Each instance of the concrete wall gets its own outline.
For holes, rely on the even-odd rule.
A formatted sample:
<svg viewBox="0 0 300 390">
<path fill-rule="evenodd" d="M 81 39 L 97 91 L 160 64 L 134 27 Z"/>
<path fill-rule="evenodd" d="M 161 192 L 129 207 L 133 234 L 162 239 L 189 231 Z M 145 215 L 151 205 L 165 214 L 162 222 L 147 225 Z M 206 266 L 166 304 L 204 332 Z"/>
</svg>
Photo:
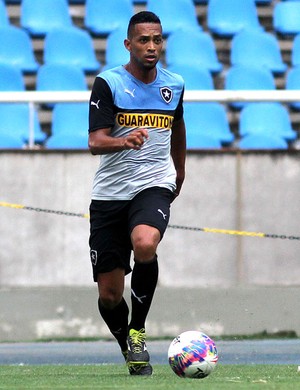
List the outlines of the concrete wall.
<svg viewBox="0 0 300 390">
<path fill-rule="evenodd" d="M 257 154 L 207 153 L 191 155 L 187 157 L 187 177 L 181 195 L 173 204 L 170 225 L 177 225 L 244 230 L 289 235 L 300 235 L 300 184 L 299 153 Z M 299 241 L 232 236 L 169 228 L 159 248 L 160 268 L 160 285 L 178 287 L 234 286 L 238 284 L 261 285 L 300 285 Z M 88 219 L 1 207 L 0 286 L 91 286 L 91 277 L 88 246 L 89 225 Z M 99 159 L 86 153 L 9 153 L 1 152 L 0 156 L 1 172 L 0 200 L 34 207 L 82 213 L 88 213 L 92 181 Z"/>
<path fill-rule="evenodd" d="M 300 333 L 299 313 L 300 307 L 300 283 L 299 240 L 290 240 L 244 237 L 169 228 L 159 249 L 160 272 L 159 286 L 148 321 L 149 335 L 175 335 L 181 330 L 200 328 L 211 334 L 249 334 L 264 331 L 272 332 L 286 330 Z M 92 280 L 88 246 L 89 226 L 88 219 L 5 207 L 0 207 L 0 340 L 26 340 L 50 337 L 71 337 L 108 336 L 107 328 L 99 318 L 96 307 L 97 291 Z M 181 195 L 172 206 L 171 225 L 230 229 L 300 236 L 300 184 L 299 153 L 205 153 L 188 155 L 186 181 Z M 81 213 L 88 213 L 92 181 L 99 159 L 86 153 L 37 152 L 0 152 L 1 175 L 0 201 L 47 209 Z M 128 275 L 126 283 L 128 288 L 130 279 Z"/>
</svg>

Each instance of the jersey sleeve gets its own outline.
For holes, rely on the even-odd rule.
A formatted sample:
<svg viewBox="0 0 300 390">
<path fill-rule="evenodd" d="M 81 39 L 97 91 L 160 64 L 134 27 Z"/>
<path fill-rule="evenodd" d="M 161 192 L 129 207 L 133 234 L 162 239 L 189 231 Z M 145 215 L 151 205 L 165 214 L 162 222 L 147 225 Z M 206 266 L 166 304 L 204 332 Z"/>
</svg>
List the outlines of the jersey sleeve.
<svg viewBox="0 0 300 390">
<path fill-rule="evenodd" d="M 183 102 L 184 88 L 183 90 L 179 100 L 177 107 L 174 114 L 174 119 L 175 121 L 181 119 L 183 116 L 183 110 L 184 112 L 183 106 Z"/>
<path fill-rule="evenodd" d="M 89 132 L 92 132 L 102 128 L 108 128 L 113 127 L 114 123 L 114 105 L 112 92 L 109 86 L 105 80 L 100 77 L 96 77 L 93 86 L 90 99 L 89 112 Z"/>
</svg>

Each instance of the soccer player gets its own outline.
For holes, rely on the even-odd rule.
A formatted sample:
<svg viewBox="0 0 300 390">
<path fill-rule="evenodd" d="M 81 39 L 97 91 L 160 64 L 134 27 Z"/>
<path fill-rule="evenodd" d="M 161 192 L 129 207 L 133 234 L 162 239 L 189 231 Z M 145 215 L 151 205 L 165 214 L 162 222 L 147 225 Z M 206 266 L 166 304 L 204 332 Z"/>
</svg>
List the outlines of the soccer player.
<svg viewBox="0 0 300 390">
<path fill-rule="evenodd" d="M 107 70 L 96 77 L 90 99 L 89 128 L 89 147 L 92 155 L 101 155 L 99 167 L 95 175 L 90 208 L 90 256 L 92 264 L 94 280 L 98 285 L 99 294 L 98 305 L 100 314 L 119 344 L 131 375 L 152 375 L 152 367 L 146 345 L 145 323 L 156 287 L 158 276 L 157 248 L 168 225 L 171 203 L 179 193 L 184 180 L 185 172 L 186 141 L 183 114 L 183 99 L 184 83 L 182 77 L 157 66 L 163 46 L 162 27 L 159 18 L 151 12 L 143 11 L 134 15 L 129 22 L 127 36 L 123 43 L 130 54 L 130 60 L 126 65 Z M 129 322 L 129 308 L 123 296 L 125 276 L 131 271 L 131 317 Z M 133 251 L 133 269 L 131 269 L 130 260 Z"/>
</svg>

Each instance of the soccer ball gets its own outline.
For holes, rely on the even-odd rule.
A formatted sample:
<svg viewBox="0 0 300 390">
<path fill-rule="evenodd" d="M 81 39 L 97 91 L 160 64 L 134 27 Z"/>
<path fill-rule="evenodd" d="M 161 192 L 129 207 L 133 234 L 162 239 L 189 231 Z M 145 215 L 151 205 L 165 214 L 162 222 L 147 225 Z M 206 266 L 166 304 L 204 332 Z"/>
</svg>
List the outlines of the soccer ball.
<svg viewBox="0 0 300 390">
<path fill-rule="evenodd" d="M 213 340 L 205 334 L 199 331 L 186 331 L 177 336 L 171 343 L 168 350 L 168 355 L 169 363 L 172 369 L 179 377 L 190 378 L 203 378 L 209 375 L 215 369 L 218 359 L 218 354 L 216 346 Z"/>
</svg>

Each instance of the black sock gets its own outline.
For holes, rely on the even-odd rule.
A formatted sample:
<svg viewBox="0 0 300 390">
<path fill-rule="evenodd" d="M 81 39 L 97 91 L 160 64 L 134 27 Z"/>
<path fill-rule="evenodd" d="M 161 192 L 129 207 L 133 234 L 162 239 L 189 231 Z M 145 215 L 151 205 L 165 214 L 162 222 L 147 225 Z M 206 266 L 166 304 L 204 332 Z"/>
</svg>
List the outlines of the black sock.
<svg viewBox="0 0 300 390">
<path fill-rule="evenodd" d="M 154 294 L 158 278 L 158 266 L 157 257 L 156 255 L 152 262 L 148 263 L 140 263 L 136 262 L 133 268 L 131 283 L 132 318 L 128 328 L 138 330 L 145 328 L 145 323 L 147 315 L 149 311 Z"/>
<path fill-rule="evenodd" d="M 99 311 L 103 319 L 107 325 L 109 329 L 118 342 L 122 351 L 127 350 L 127 342 L 128 322 L 128 318 L 129 310 L 126 302 L 123 297 L 121 301 L 114 309 L 110 310 L 105 308 L 101 305 L 100 298 L 98 301 L 98 305 Z"/>
</svg>

